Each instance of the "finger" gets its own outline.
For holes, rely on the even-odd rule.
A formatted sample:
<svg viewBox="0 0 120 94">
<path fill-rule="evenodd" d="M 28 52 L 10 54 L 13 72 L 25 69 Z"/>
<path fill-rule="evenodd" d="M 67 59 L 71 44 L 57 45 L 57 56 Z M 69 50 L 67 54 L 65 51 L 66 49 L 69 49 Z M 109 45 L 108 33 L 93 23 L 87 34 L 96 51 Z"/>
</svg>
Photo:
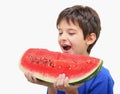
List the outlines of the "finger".
<svg viewBox="0 0 120 94">
<path fill-rule="evenodd" d="M 65 74 L 61 74 L 58 79 L 58 86 L 63 86 L 65 77 Z"/>
<path fill-rule="evenodd" d="M 63 85 L 64 75 L 60 74 L 57 79 L 56 82 L 56 86 L 59 87 Z"/>
<path fill-rule="evenodd" d="M 69 84 L 69 80 L 68 77 L 65 77 L 64 82 L 64 87 L 66 88 L 70 86 Z"/>
<path fill-rule="evenodd" d="M 58 89 L 62 89 L 64 85 L 65 74 L 60 74 L 56 80 L 54 84 L 54 86 Z"/>
<path fill-rule="evenodd" d="M 33 82 L 34 82 L 35 78 L 33 77 L 31 73 L 28 72 L 24 74 L 28 81 Z"/>
<path fill-rule="evenodd" d="M 28 73 L 26 73 L 24 74 L 28 81 L 30 81 L 30 74 Z"/>
</svg>

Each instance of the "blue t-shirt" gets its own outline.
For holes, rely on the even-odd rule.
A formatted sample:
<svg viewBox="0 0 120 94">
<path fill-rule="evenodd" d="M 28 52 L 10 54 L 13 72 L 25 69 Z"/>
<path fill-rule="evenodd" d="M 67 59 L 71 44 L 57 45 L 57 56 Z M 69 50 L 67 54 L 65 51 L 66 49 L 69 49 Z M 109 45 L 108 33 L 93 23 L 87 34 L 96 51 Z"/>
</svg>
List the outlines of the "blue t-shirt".
<svg viewBox="0 0 120 94">
<path fill-rule="evenodd" d="M 112 78 L 110 73 L 109 72 L 106 68 L 102 67 L 99 73 L 93 78 L 84 83 L 83 85 L 78 88 L 79 94 L 113 94 L 113 90 L 114 82 Z M 58 89 L 57 94 L 65 94 L 65 92 L 59 90 Z"/>
</svg>

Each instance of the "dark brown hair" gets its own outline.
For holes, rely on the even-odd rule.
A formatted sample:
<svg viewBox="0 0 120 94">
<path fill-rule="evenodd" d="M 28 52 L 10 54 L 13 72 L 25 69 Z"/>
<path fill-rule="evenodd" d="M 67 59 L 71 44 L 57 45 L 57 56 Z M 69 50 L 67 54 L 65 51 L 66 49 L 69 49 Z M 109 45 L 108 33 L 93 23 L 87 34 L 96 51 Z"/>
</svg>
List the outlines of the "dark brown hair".
<svg viewBox="0 0 120 94">
<path fill-rule="evenodd" d="M 69 7 L 65 9 L 62 11 L 61 12 L 58 17 L 56 25 L 57 27 L 61 21 L 61 20 L 65 19 L 68 23 L 71 21 L 75 24 L 75 22 L 79 22 L 78 23 L 80 27 L 83 31 L 84 39 L 89 35 L 92 33 L 95 33 L 96 35 L 96 40 L 93 44 L 89 45 L 88 50 L 87 48 L 87 52 L 90 53 L 91 50 L 94 45 L 98 39 L 100 34 L 101 26 L 100 19 L 96 11 L 90 7 L 86 6 L 78 5 L 74 5 L 76 6 Z"/>
</svg>

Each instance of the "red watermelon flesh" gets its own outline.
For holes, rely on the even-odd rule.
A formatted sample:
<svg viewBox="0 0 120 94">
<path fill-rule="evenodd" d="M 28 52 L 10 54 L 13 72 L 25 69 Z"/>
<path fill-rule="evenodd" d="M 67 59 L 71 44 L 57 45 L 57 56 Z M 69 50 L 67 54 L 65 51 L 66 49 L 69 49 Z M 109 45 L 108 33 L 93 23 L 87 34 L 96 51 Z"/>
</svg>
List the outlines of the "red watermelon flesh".
<svg viewBox="0 0 120 94">
<path fill-rule="evenodd" d="M 64 73 L 69 79 L 69 83 L 71 84 L 75 84 L 84 82 L 95 76 L 100 70 L 102 66 L 103 62 L 104 61 L 98 58 L 88 56 L 72 54 L 68 54 L 64 53 L 56 52 L 45 49 L 36 48 L 33 48 L 26 50 L 21 59 L 20 65 L 20 69 L 21 68 L 23 72 L 32 72 L 35 77 L 39 79 L 47 82 L 54 83 L 54 82 L 58 76 L 60 74 Z"/>
</svg>

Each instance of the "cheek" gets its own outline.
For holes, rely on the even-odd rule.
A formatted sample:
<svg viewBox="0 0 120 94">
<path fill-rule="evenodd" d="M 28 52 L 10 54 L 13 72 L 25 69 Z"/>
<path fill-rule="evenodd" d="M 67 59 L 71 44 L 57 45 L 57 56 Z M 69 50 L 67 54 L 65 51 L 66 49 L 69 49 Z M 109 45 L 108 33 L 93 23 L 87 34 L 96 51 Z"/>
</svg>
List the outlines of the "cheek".
<svg viewBox="0 0 120 94">
<path fill-rule="evenodd" d="M 81 38 L 76 38 L 71 40 L 73 45 L 77 47 L 77 48 L 81 47 L 85 45 L 85 40 L 84 40 Z"/>
<path fill-rule="evenodd" d="M 81 44 L 79 43 L 83 40 L 77 37 L 74 37 L 69 40 L 74 44 L 74 43 L 77 44 Z"/>
</svg>

